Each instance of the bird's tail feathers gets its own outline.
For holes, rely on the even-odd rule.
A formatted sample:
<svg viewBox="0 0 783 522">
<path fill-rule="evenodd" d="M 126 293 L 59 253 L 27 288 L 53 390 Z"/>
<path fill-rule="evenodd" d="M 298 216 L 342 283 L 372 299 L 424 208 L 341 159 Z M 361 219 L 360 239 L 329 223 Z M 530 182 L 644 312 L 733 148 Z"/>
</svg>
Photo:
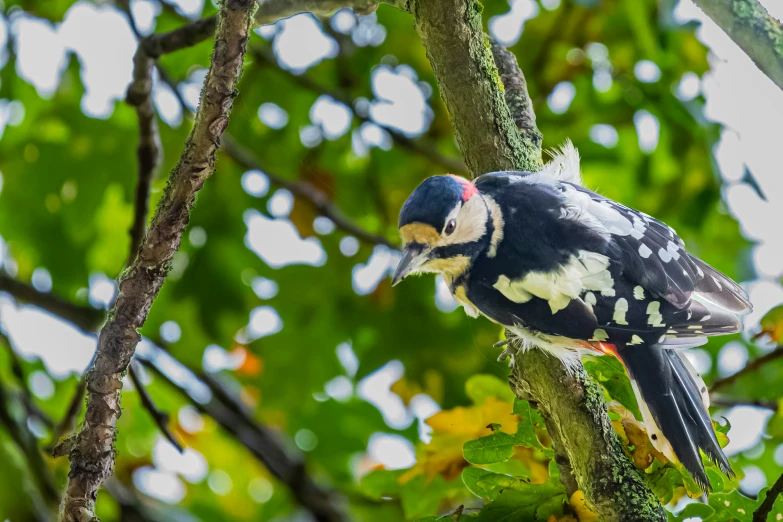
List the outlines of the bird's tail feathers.
<svg viewBox="0 0 783 522">
<path fill-rule="evenodd" d="M 709 398 L 703 381 L 681 353 L 658 344 L 647 347 L 629 346 L 618 349 L 618 354 L 627 369 L 653 446 L 671 460 L 681 462 L 697 483 L 706 491 L 712 489 L 701 460 L 700 450 L 728 476 L 735 475 L 717 440 L 708 412 Z"/>
</svg>

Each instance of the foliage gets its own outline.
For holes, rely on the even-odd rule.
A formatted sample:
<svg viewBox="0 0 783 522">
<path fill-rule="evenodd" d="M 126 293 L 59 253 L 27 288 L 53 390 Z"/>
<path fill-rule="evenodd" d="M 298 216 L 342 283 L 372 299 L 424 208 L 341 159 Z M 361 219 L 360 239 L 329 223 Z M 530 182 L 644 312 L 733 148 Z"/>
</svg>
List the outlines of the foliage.
<svg viewBox="0 0 783 522">
<path fill-rule="evenodd" d="M 250 195 L 240 183 L 247 169 L 223 150 L 215 174 L 200 194 L 189 230 L 141 334 L 198 373 L 212 352 L 234 362 L 216 374 L 257 421 L 273 428 L 291 449 L 304 454 L 310 475 L 344 493 L 351 515 L 361 520 L 590 520 L 589 505 L 564 490 L 552 461 L 551 441 L 534 406 L 513 398 L 506 383 L 507 367 L 496 361 L 498 329 L 487 321 L 466 319 L 462 311 L 440 311 L 431 279 L 412 280 L 392 291 L 384 265 L 378 284 L 357 292 L 356 273 L 389 254 L 385 247 L 362 242 L 355 253 L 346 247 L 344 231 L 325 232 L 313 224 L 318 212 L 304 197 L 296 196 L 287 216 L 274 205 L 286 196 L 275 187 Z M 547 148 L 571 138 L 582 153 L 585 182 L 607 196 L 661 218 L 675 228 L 695 254 L 740 280 L 749 278 L 748 246 L 735 220 L 721 209 L 719 180 L 710 155 L 720 129 L 703 118 L 704 97 L 683 101 L 674 94 L 684 73 L 708 71 L 707 52 L 689 27 L 670 23 L 671 2 L 622 0 L 599 2 L 565 1 L 525 22 L 522 38 L 512 47 L 524 72 Z M 321 28 L 338 44 L 340 52 L 297 75 L 254 57 L 247 61 L 228 132 L 258 159 L 266 173 L 316 186 L 363 229 L 397 242 L 396 216 L 405 198 L 423 178 L 445 168 L 384 134 L 383 146 L 352 149 L 365 127 L 364 101 L 385 102 L 372 76 L 383 70 L 411 79 L 427 93 L 425 116 L 433 118 L 424 132 L 409 137 L 456 162 L 460 154 L 430 66 L 408 14 L 385 4 L 345 35 L 323 18 Z M 43 268 L 52 276 L 51 294 L 88 307 L 91 276 L 117 277 L 126 262 L 136 183 L 137 120 L 133 108 L 119 100 L 106 118 L 88 117 L 83 110 L 85 69 L 78 56 L 69 52 L 56 92 L 44 98 L 20 74 L 18 47 L 9 44 L 0 74 L 0 99 L 21 103 L 24 117 L 5 126 L 0 144 L 0 247 L 7 246 L 5 270 L 25 283 Z M 188 423 L 194 405 L 155 374 L 145 376 L 149 391 L 177 437 L 207 462 L 208 474 L 197 479 L 173 470 L 184 497 L 174 507 L 149 498 L 137 488 L 139 471 L 160 466 L 160 433 L 140 403 L 138 391 L 126 387 L 119 427 L 116 479 L 165 520 L 265 520 L 292 516 L 298 508 L 293 495 L 212 418 L 201 414 L 198 430 Z M 627 450 L 664 503 L 702 494 L 689 478 L 651 449 L 623 365 L 599 356 L 585 364 L 613 403 L 612 421 Z M 42 372 L 53 380 L 53 393 L 32 398 L 34 406 L 55 422 L 63 417 L 80 379 L 56 375 L 36 356 L 22 358 L 23 381 L 13 375 L 10 351 L 0 348 L 0 377 L 13 417 L 26 426 L 28 413 L 20 398 L 26 383 Z M 33 520 L 39 488 L 23 454 L 0 426 L 0 519 Z M 248 222 L 256 214 L 279 225 L 292 223 L 299 237 L 324 248 L 324 263 L 277 265 L 248 248 Z M 324 92 L 356 102 L 349 131 L 305 147 L 300 135 L 313 124 L 311 107 Z M 708 473 L 716 488 L 709 505 L 689 504 L 673 521 L 701 514 L 711 522 L 743 518 L 732 507 L 751 513 L 756 503 L 739 494 L 737 481 L 722 479 L 712 466 Z M 755 453 L 731 460 L 741 477 L 744 466 L 757 466 L 770 484 L 783 470 L 773 456 L 783 437 L 780 409 Z M 159 199 L 167 173 L 174 167 L 191 124 L 185 110 L 181 124 L 159 121 L 164 160 L 153 183 L 151 209 Z M 407 469 L 386 470 L 367 450 L 372 437 L 378 433 L 397 436 L 416 446 L 416 463 Z M 748 400 L 778 400 L 783 379 L 779 361 L 731 385 L 731 395 Z M 207 65 L 212 42 L 204 42 L 159 60 L 174 82 L 193 88 L 192 76 Z M 75 1 L 6 0 L 4 18 L 26 15 L 60 24 Z M 640 109 L 656 116 L 660 127 L 658 145 L 650 152 L 641 151 L 633 121 Z M 426 393 L 442 410 L 425 420 L 431 437 L 425 445 L 411 419 L 417 398 Z M 281 330 L 255 338 L 248 328 L 252 315 L 271 308 L 280 316 Z M 188 22 L 177 11 L 156 0 L 155 32 L 169 31 Z M 287 112 L 288 122 L 278 130 L 259 120 L 258 108 L 272 102 Z M 394 360 L 402 364 L 404 376 L 391 387 L 366 379 Z M 547 97 L 564 81 L 575 87 L 575 96 L 566 111 L 554 110 Z M 121 504 L 108 490 L 99 496 L 98 509 L 103 520 L 120 520 Z M 405 420 L 394 422 L 368 397 L 380 394 L 406 411 Z M 660 68 L 660 79 L 646 84 L 634 75 L 634 65 L 648 59 Z M 377 22 L 384 28 L 385 40 L 380 45 L 360 45 L 361 33 Z M 269 228 L 261 241 L 273 250 L 289 239 L 280 228 Z M 50 459 L 45 461 L 59 489 L 64 483 L 67 463 Z M 485 2 L 484 23 L 509 11 L 506 2 Z M 52 442 L 53 427 L 32 421 L 41 448 Z M 594 141 L 597 124 L 616 130 L 616 144 Z M 270 53 L 275 44 L 254 33 L 250 49 Z M 718 338 L 704 348 L 713 361 L 726 341 Z M 160 329 L 174 321 L 182 335 L 166 340 Z M 270 280 L 277 292 L 253 292 Z M 763 350 L 736 337 L 754 356 Z M 212 15 L 216 8 L 207 1 L 202 16 Z M 704 380 L 717 378 L 716 363 Z"/>
</svg>

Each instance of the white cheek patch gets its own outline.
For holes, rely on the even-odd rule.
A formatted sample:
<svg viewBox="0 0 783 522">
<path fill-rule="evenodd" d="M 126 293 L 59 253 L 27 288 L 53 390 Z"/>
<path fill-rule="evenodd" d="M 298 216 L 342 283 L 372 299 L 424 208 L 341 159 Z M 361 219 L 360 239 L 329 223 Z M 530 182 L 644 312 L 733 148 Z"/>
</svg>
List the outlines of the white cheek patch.
<svg viewBox="0 0 783 522">
<path fill-rule="evenodd" d="M 487 208 L 480 196 L 473 196 L 464 203 L 460 202 L 447 217 L 446 223 L 455 218 L 456 224 L 456 229 L 449 235 L 444 235 L 437 246 L 471 243 L 478 240 L 483 237 L 487 230 Z"/>
</svg>

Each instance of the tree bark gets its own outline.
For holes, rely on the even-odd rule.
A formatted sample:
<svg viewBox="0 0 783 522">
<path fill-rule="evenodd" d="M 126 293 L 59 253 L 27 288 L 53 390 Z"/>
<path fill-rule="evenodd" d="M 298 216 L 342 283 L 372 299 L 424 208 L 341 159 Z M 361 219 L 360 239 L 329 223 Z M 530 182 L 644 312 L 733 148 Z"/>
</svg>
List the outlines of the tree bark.
<svg viewBox="0 0 783 522">
<path fill-rule="evenodd" d="M 493 171 L 508 170 L 538 170 L 541 166 L 540 148 L 522 135 L 516 127 L 504 98 L 503 86 L 482 28 L 482 5 L 476 1 L 454 0 L 409 0 L 403 7 L 414 15 L 415 24 L 438 82 L 439 88 L 455 129 L 456 138 L 470 173 L 474 176 Z"/>
<path fill-rule="evenodd" d="M 481 4 L 475 0 L 408 0 L 398 6 L 411 12 L 437 79 L 441 93 L 452 120 L 465 162 L 473 175 L 508 169 L 535 171 L 542 167 L 540 134 L 535 127 L 535 118 L 522 75 L 512 54 L 498 46 L 493 49 L 482 31 Z M 611 425 L 601 390 L 582 369 L 570 374 L 557 359 L 549 357 L 538 349 L 516 355 L 511 381 L 512 388 L 519 398 L 536 401 L 550 432 L 562 480 L 570 496 L 577 488 L 584 493 L 586 501 L 604 522 L 662 522 L 667 518 L 660 503 L 625 453 Z"/>
<path fill-rule="evenodd" d="M 79 522 L 98 521 L 94 508 L 98 489 L 113 473 L 117 419 L 121 414 L 120 404 L 122 381 L 140 338 L 139 329 L 143 326 L 152 303 L 163 284 L 173 256 L 180 244 L 181 236 L 189 220 L 189 214 L 197 193 L 214 170 L 215 158 L 221 135 L 226 128 L 244 58 L 255 5 L 254 0 L 224 0 L 221 5 L 212 62 L 205 81 L 200 104 L 193 127 L 179 162 L 171 174 L 163 196 L 134 262 L 120 277 L 118 297 L 99 336 L 97 354 L 87 376 L 87 406 L 84 423 L 78 433 L 59 444 L 54 451 L 56 455 L 68 454 L 71 464 L 60 513 L 60 522 Z"/>
<path fill-rule="evenodd" d="M 783 91 L 783 25 L 769 14 L 763 6 L 756 0 L 693 0 L 748 56 L 749 56 L 762 72 L 774 82 Z"/>
</svg>

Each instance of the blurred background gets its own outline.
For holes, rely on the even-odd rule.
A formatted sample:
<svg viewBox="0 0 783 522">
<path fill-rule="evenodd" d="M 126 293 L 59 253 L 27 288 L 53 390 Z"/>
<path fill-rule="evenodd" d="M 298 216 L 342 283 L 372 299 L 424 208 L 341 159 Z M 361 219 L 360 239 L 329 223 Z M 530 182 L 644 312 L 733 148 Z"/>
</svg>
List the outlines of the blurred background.
<svg viewBox="0 0 783 522">
<path fill-rule="evenodd" d="M 396 221 L 401 204 L 421 179 L 437 173 L 465 173 L 432 71 L 409 14 L 385 5 L 365 17 L 344 9 L 327 18 L 301 14 L 254 30 L 218 169 L 201 193 L 171 271 L 145 325 L 134 368 L 138 382 L 125 378 L 115 478 L 97 500 L 102 520 L 310 520 L 311 516 L 255 455 L 253 436 L 271 431 L 294 459 L 302 456 L 314 481 L 339 490 L 355 520 L 413 520 L 465 502 L 481 505 L 460 480 L 462 443 L 477 433 L 452 434 L 459 443 L 433 445 L 429 416 L 478 402 L 466 382 L 478 373 L 505 381 L 508 369 L 492 346 L 502 333 L 487 321 L 469 319 L 457 308 L 442 280 L 419 278 L 392 290 L 389 277 L 398 259 Z M 80 380 L 94 353 L 97 329 L 116 295 L 115 280 L 128 258 L 137 174 L 138 123 L 134 109 L 124 101 L 139 37 L 174 29 L 217 10 L 205 0 L 0 0 L 0 444 L 0 520 L 47 520 L 47 510 L 57 505 L 69 464 L 38 452 L 72 431 L 81 416 Z M 487 31 L 516 54 L 527 81 L 547 149 L 570 138 L 581 152 L 586 186 L 659 218 L 676 229 L 693 253 L 744 284 L 755 306 L 744 335 L 715 339 L 688 354 L 708 384 L 741 370 L 748 362 L 773 351 L 783 328 L 774 308 L 783 302 L 783 236 L 779 231 L 783 212 L 783 93 L 689 0 L 491 0 L 484 3 Z M 777 408 L 783 393 L 783 361 L 773 361 L 721 387 L 713 417 L 731 422 L 727 451 L 740 475 L 740 490 L 752 497 L 783 473 L 783 418 Z M 164 156 L 152 189 L 152 209 L 190 129 L 212 46 L 206 42 L 160 58 L 152 90 Z M 361 479 L 372 470 L 418 470 L 427 462 L 414 498 L 384 499 Z M 182 452 L 157 427 L 138 385 L 144 386 Z M 771 15 L 783 19 L 783 2 L 763 0 Z"/>
</svg>

